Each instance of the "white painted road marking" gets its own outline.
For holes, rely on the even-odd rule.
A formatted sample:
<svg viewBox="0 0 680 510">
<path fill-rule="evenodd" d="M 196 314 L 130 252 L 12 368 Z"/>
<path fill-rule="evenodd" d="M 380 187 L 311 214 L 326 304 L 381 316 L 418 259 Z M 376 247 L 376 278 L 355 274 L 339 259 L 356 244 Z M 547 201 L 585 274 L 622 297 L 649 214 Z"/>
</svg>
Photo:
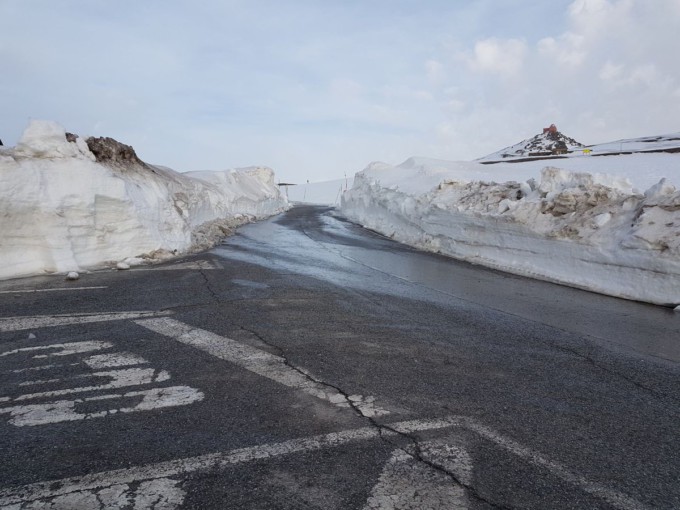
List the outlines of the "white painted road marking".
<svg viewBox="0 0 680 510">
<path fill-rule="evenodd" d="M 35 316 L 0 318 L 0 332 L 10 332 L 23 330 L 66 325 L 135 319 L 150 317 L 164 317 L 172 314 L 172 312 L 130 311 L 126 312 L 116 312 L 100 314 L 91 314 L 87 313 L 81 314 L 57 315 Z"/>
<path fill-rule="evenodd" d="M 466 428 L 470 430 L 523 459 L 548 470 L 554 475 L 569 484 L 576 485 L 586 492 L 609 503 L 616 508 L 627 510 L 637 510 L 646 508 L 643 504 L 619 492 L 589 481 L 581 475 L 573 472 L 560 463 L 548 459 L 539 453 L 497 433 L 491 429 L 468 418 Z"/>
<path fill-rule="evenodd" d="M 118 353 L 104 354 L 91 356 L 83 360 L 84 363 L 93 369 L 109 368 L 123 366 L 130 366 L 148 363 L 145 359 L 132 353 L 126 352 L 120 352 Z"/>
<path fill-rule="evenodd" d="M 231 465 L 297 453 L 303 453 L 341 446 L 352 442 L 376 439 L 382 436 L 393 436 L 394 432 L 382 431 L 374 427 L 362 428 L 291 440 L 279 443 L 251 447 L 146 465 L 127 469 L 122 469 L 51 481 L 35 483 L 23 486 L 0 489 L 0 507 L 20 503 L 46 499 L 69 494 L 143 481 L 154 480 L 210 470 Z M 444 419 L 408 421 L 390 424 L 391 428 L 407 433 L 419 431 L 442 429 L 460 424 L 460 417 L 452 417 Z"/>
<path fill-rule="evenodd" d="M 465 488 L 455 483 L 449 476 L 418 460 L 404 450 L 396 449 L 384 468 L 378 482 L 373 489 L 363 510 L 420 510 L 426 508 L 436 509 L 467 510 L 469 502 Z M 462 483 L 469 484 L 472 468 L 471 459 L 465 450 L 459 447 L 433 442 L 429 442 L 421 444 L 421 449 L 427 452 L 427 457 L 435 457 L 437 465 L 445 465 Z"/>
<path fill-rule="evenodd" d="M 28 289 L 10 290 L 0 291 L 0 294 L 30 293 L 56 292 L 61 291 L 69 291 L 92 290 L 96 290 L 109 288 L 106 286 L 93 286 L 91 287 L 75 287 L 59 288 L 37 289 Z"/>
<path fill-rule="evenodd" d="M 213 454 L 127 469 L 4 489 L 0 489 L 0 509 L 21 508 L 23 502 L 36 502 L 31 508 L 51 508 L 57 497 L 72 495 L 77 499 L 64 500 L 64 504 L 89 497 L 88 491 L 99 496 L 102 490 L 120 491 L 123 485 L 136 482 L 157 481 L 174 476 L 259 459 L 338 446 L 353 441 L 365 440 L 394 435 L 390 430 L 367 427 L 354 430 Z M 325 386 L 313 382 L 286 365 L 282 358 L 170 319 L 149 317 L 165 317 L 167 313 L 143 312 L 122 312 L 112 314 L 64 316 L 24 317 L 0 319 L 0 332 L 75 323 L 144 318 L 135 322 L 140 325 L 243 367 L 287 386 L 296 388 L 344 407 L 350 406 L 342 394 L 325 391 Z M 102 395 L 73 400 L 0 408 L 0 414 L 11 414 L 10 424 L 24 426 L 96 418 L 119 413 L 127 413 L 188 404 L 202 400 L 204 394 L 185 385 L 124 393 Z M 541 467 L 560 479 L 620 509 L 637 510 L 647 508 L 642 503 L 619 492 L 590 481 L 561 464 L 494 431 L 470 418 L 454 417 L 440 420 L 417 420 L 389 425 L 392 429 L 404 433 L 453 427 L 461 427 L 472 432 L 532 464 Z M 32 359 L 71 355 L 112 347 L 108 342 L 74 342 L 17 349 L 0 354 L 0 356 L 53 349 L 57 351 L 44 354 L 33 354 Z M 89 413 L 77 411 L 77 405 L 109 401 L 113 403 L 122 399 L 136 399 L 138 403 Z M 117 352 L 120 358 L 96 355 L 87 359 L 97 358 L 103 365 L 120 362 L 121 366 L 144 359 Z M 370 398 L 353 395 L 349 400 L 370 403 Z M 446 467 L 446 458 L 437 460 L 435 454 L 434 463 Z M 45 365 L 34 369 L 45 369 L 61 365 Z M 0 397 L 0 403 L 9 401 L 9 397 Z M 401 457 L 395 457 L 394 463 L 400 462 Z"/>
<path fill-rule="evenodd" d="M 283 358 L 253 347 L 199 328 L 195 328 L 181 322 L 167 318 L 159 318 L 134 321 L 139 325 L 158 333 L 201 350 L 221 359 L 228 361 L 257 374 L 289 387 L 298 389 L 313 396 L 327 401 L 339 407 L 350 408 L 350 403 L 344 395 L 322 384 L 316 382 L 286 364 Z M 352 395 L 352 403 L 366 416 L 377 416 L 389 414 L 389 412 L 374 405 L 373 397 L 363 397 L 359 395 Z"/>
<path fill-rule="evenodd" d="M 168 372 L 163 370 L 157 371 L 152 368 L 132 368 L 100 372 L 96 372 L 89 374 L 76 376 L 72 379 L 78 379 L 94 377 L 108 378 L 111 380 L 107 384 L 83 386 L 21 395 L 13 399 L 15 402 L 38 398 L 53 397 L 77 393 L 115 389 L 123 387 L 143 385 L 158 382 L 163 382 L 169 380 L 170 376 Z M 43 384 L 60 381 L 64 379 L 55 379 L 57 380 L 33 381 L 28 381 L 23 385 L 34 385 Z"/>
<path fill-rule="evenodd" d="M 186 386 L 178 386 L 132 391 L 125 393 L 109 393 L 71 400 L 52 401 L 35 404 L 24 404 L 28 400 L 60 397 L 80 393 L 105 392 L 113 389 L 162 383 L 171 379 L 168 371 L 151 368 L 130 367 L 149 363 L 143 358 L 130 352 L 118 352 L 88 355 L 90 353 L 113 348 L 113 343 L 105 341 L 83 341 L 24 347 L 0 353 L 0 358 L 12 359 L 12 366 L 16 366 L 17 361 L 25 361 L 27 354 L 29 360 L 86 355 L 80 362 L 60 364 L 56 363 L 27 368 L 11 369 L 10 373 L 29 373 L 38 369 L 41 375 L 55 369 L 81 366 L 88 371 L 65 378 L 47 378 L 18 382 L 18 388 L 31 388 L 33 392 L 14 397 L 0 396 L 0 405 L 9 405 L 0 409 L 0 414 L 10 414 L 9 423 L 16 426 L 35 426 L 66 421 L 83 420 L 108 416 L 118 413 L 128 413 L 189 404 L 202 400 L 204 396 L 202 392 Z M 69 387 L 52 390 L 48 389 L 50 385 L 69 383 Z M 104 379 L 104 384 L 92 384 L 93 379 Z M 84 404 L 89 411 L 78 411 Z M 35 389 L 47 389 L 47 391 L 35 391 Z M 114 370 L 100 370 L 112 367 Z"/>
<path fill-rule="evenodd" d="M 55 351 L 44 354 L 37 354 L 31 357 L 34 359 L 45 358 L 52 356 L 69 356 L 69 355 L 107 349 L 113 347 L 112 343 L 104 341 L 83 341 L 79 342 L 74 342 L 53 344 L 36 346 L 20 348 L 0 353 L 0 357 L 4 357 L 26 352 Z"/>
<path fill-rule="evenodd" d="M 0 489 L 0 508 L 32 501 L 39 501 L 64 495 L 141 482 L 179 476 L 212 470 L 227 466 L 286 455 L 311 452 L 340 446 L 353 442 L 372 440 L 396 435 L 389 430 L 372 427 L 362 428 L 291 440 L 280 443 L 256 446 L 135 467 L 25 485 Z M 541 466 L 560 478 L 611 504 L 615 508 L 627 510 L 646 510 L 645 505 L 623 494 L 600 486 L 572 473 L 563 466 L 555 462 L 545 460 L 542 455 L 494 432 L 470 418 L 455 416 L 441 419 L 408 421 L 389 424 L 390 429 L 409 434 L 416 432 L 458 427 L 479 433 L 487 439 L 519 456 L 532 464 Z M 424 443 L 423 453 L 427 459 L 452 471 L 464 482 L 466 475 L 468 484 L 470 475 L 466 473 L 468 459 L 457 449 L 441 450 L 440 443 Z"/>
<path fill-rule="evenodd" d="M 119 394 L 108 394 L 80 399 L 72 400 L 55 401 L 46 403 L 24 405 L 5 408 L 0 408 L 0 414 L 10 414 L 9 423 L 18 427 L 42 425 L 67 421 L 84 420 L 109 416 L 118 413 L 130 413 L 186 405 L 203 400 L 204 394 L 196 389 L 186 386 L 173 386 L 139 391 L 135 391 Z M 77 407 L 86 403 L 111 401 L 108 409 L 96 412 L 86 413 L 77 413 Z M 124 407 L 115 407 L 122 399 L 135 399 L 140 400 L 136 405 Z"/>
<path fill-rule="evenodd" d="M 74 367 L 72 366 L 77 366 L 81 363 L 70 363 L 66 364 L 51 364 L 25 368 L 13 370 L 12 369 L 11 373 L 21 373 L 37 371 L 48 370 L 69 366 Z"/>
<path fill-rule="evenodd" d="M 127 508 L 132 508 L 136 510 L 146 509 L 163 510 L 174 510 L 182 504 L 186 495 L 185 491 L 178 487 L 179 481 L 162 478 L 141 483 L 135 490 L 126 484 L 72 493 L 57 497 L 48 501 L 44 500 L 33 501 L 30 505 L 30 510 L 119 510 Z M 21 504 L 0 507 L 4 510 L 21 510 Z"/>
</svg>

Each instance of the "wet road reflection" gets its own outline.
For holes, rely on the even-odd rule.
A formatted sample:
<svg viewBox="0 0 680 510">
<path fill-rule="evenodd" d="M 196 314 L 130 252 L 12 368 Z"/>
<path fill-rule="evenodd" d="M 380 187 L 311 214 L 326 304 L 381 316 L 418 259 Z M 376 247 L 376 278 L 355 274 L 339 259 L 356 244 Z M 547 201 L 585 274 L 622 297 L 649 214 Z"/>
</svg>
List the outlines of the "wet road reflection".
<svg viewBox="0 0 680 510">
<path fill-rule="evenodd" d="M 380 294 L 396 295 L 451 306 L 478 309 L 481 315 L 489 309 L 506 313 L 575 333 L 589 335 L 599 343 L 613 348 L 680 362 L 680 315 L 666 308 L 623 300 L 500 272 L 434 254 L 418 251 L 352 224 L 337 216 L 333 209 L 319 206 L 299 206 L 271 220 L 245 226 L 212 252 L 222 257 L 260 265 L 275 270 L 296 273 L 324 280 L 337 285 Z"/>
</svg>

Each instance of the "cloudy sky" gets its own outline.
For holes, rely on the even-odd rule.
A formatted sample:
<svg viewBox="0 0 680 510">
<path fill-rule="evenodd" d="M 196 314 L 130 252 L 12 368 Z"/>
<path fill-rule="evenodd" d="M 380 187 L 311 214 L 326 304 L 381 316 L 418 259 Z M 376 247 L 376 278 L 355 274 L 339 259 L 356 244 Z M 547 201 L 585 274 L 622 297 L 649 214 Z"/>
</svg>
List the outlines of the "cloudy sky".
<svg viewBox="0 0 680 510">
<path fill-rule="evenodd" d="M 257 164 L 273 167 L 281 181 L 327 180 L 354 173 L 375 159 L 396 164 L 413 155 L 450 159 L 474 159 L 532 136 L 551 123 L 583 144 L 680 131 L 680 0 L 204 0 L 200 1 L 160 0 L 0 0 L 0 137 L 7 146 L 15 144 L 30 119 L 51 119 L 82 135 L 110 136 L 135 147 L 142 160 L 180 170 L 221 169 Z"/>
</svg>

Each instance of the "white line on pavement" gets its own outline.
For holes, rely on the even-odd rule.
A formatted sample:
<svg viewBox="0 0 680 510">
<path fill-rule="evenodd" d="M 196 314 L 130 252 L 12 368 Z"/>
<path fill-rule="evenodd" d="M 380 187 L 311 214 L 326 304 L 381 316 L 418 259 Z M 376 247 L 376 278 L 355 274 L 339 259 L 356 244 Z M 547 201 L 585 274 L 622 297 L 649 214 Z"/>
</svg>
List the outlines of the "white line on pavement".
<svg viewBox="0 0 680 510">
<path fill-rule="evenodd" d="M 80 365 L 80 363 L 69 363 L 67 364 L 55 364 L 43 365 L 35 367 L 31 367 L 19 369 L 11 370 L 11 373 L 17 373 L 17 374 L 21 373 L 41 371 L 46 370 L 51 370 L 57 368 L 70 367 L 74 367 Z"/>
<path fill-rule="evenodd" d="M 283 358 L 253 347 L 199 328 L 195 328 L 181 322 L 167 318 L 160 318 L 134 321 L 138 324 L 155 332 L 201 350 L 221 359 L 231 362 L 257 374 L 289 387 L 298 389 L 313 396 L 327 401 L 337 406 L 349 408 L 351 403 L 344 395 L 322 384 L 316 382 L 286 364 Z M 363 397 L 359 395 L 353 395 L 349 398 L 355 406 L 360 409 L 365 416 L 377 416 L 389 414 L 389 412 L 374 405 L 373 397 Z"/>
<path fill-rule="evenodd" d="M 560 463 L 548 459 L 541 454 L 521 445 L 515 441 L 499 434 L 487 427 L 468 418 L 464 427 L 504 448 L 517 456 L 546 469 L 559 478 L 568 483 L 579 486 L 584 491 L 607 502 L 616 508 L 627 510 L 638 510 L 646 508 L 643 504 L 623 494 L 587 480 L 581 475 L 573 472 Z"/>
<path fill-rule="evenodd" d="M 0 489 L 0 505 L 8 505 L 44 499 L 80 491 L 84 491 L 111 486 L 170 477 L 248 462 L 260 459 L 267 459 L 283 455 L 308 452 L 341 446 L 351 442 L 373 439 L 394 433 L 387 431 L 381 431 L 375 427 L 362 428 L 291 440 L 279 443 L 251 447 L 164 462 L 131 468 L 98 473 L 16 487 Z M 391 424 L 391 428 L 404 432 L 434 430 L 459 425 L 461 420 L 456 416 L 444 419 L 426 420 L 417 420 Z"/>
<path fill-rule="evenodd" d="M 106 390 L 131 386 L 145 385 L 157 382 L 163 382 L 169 380 L 170 376 L 168 372 L 164 370 L 158 371 L 152 368 L 131 368 L 101 372 L 95 372 L 90 374 L 77 376 L 72 379 L 97 378 L 107 378 L 111 380 L 107 384 L 85 386 L 27 394 L 20 395 L 12 400 L 16 402 L 32 399 L 67 395 L 78 393 Z M 62 381 L 65 379 L 55 379 L 57 380 L 29 381 L 20 384 L 23 385 L 36 385 Z"/>
<path fill-rule="evenodd" d="M 308 452 L 341 446 L 347 443 L 394 435 L 389 429 L 403 433 L 461 427 L 475 432 L 533 464 L 543 467 L 563 480 L 580 487 L 594 496 L 606 501 L 616 508 L 631 510 L 641 510 L 647 508 L 643 504 L 618 492 L 600 486 L 572 473 L 562 465 L 546 459 L 540 454 L 496 433 L 487 427 L 469 418 L 454 416 L 447 418 L 428 420 L 415 420 L 388 424 L 389 430 L 367 427 L 271 444 L 251 447 L 129 468 L 31 484 L 23 486 L 0 489 L 0 506 L 45 499 L 72 493 L 205 471 L 236 464 L 285 455 Z M 435 443 L 425 443 L 424 455 L 437 464 L 441 464 L 442 449 Z M 469 474 L 456 473 L 463 478 L 469 483 Z M 466 459 L 461 470 L 466 471 Z"/>
<path fill-rule="evenodd" d="M 0 407 L 0 414 L 10 414 L 9 423 L 18 427 L 43 425 L 68 421 L 86 420 L 105 417 L 119 413 L 130 413 L 153 410 L 161 408 L 181 406 L 200 401 L 204 398 L 204 394 L 198 390 L 187 386 L 173 386 L 137 391 L 132 391 L 120 394 L 107 394 L 73 400 L 67 400 L 16 406 L 5 408 Z M 108 408 L 97 412 L 78 412 L 80 405 L 85 403 L 109 403 Z M 139 400 L 135 405 L 120 408 L 120 401 L 125 402 L 130 399 Z"/>
<path fill-rule="evenodd" d="M 29 352 L 48 351 L 46 354 L 37 354 L 31 357 L 35 359 L 52 357 L 53 356 L 66 356 L 99 350 L 109 349 L 113 347 L 112 343 L 104 341 L 82 341 L 78 342 L 72 342 L 26 347 L 16 349 L 0 353 L 0 357 L 10 356 L 16 354 Z"/>
<path fill-rule="evenodd" d="M 139 365 L 148 363 L 147 360 L 135 354 L 127 352 L 119 352 L 115 353 L 94 355 L 84 359 L 83 362 L 88 366 L 93 369 L 111 368 L 115 367 L 126 366 Z"/>
<path fill-rule="evenodd" d="M 416 420 L 387 424 L 387 428 L 368 427 L 292 440 L 276 444 L 263 445 L 175 460 L 131 468 L 98 473 L 59 480 L 40 482 L 23 486 L 0 489 L 0 506 L 44 499 L 80 491 L 176 476 L 201 471 L 205 471 L 230 465 L 297 453 L 302 453 L 341 446 L 350 442 L 366 440 L 395 435 L 392 430 L 410 435 L 415 432 L 457 427 L 472 431 L 532 464 L 542 467 L 564 481 L 576 486 L 598 498 L 606 501 L 616 508 L 626 510 L 643 510 L 647 508 L 644 504 L 618 492 L 589 481 L 558 463 L 547 459 L 541 454 L 523 446 L 468 417 L 451 416 L 447 418 L 427 420 Z M 423 454 L 435 464 L 447 464 L 432 453 L 426 442 Z M 73 413 L 69 408 L 65 414 Z"/>
<path fill-rule="evenodd" d="M 93 286 L 89 287 L 75 287 L 59 288 L 37 289 L 26 289 L 10 290 L 0 291 L 0 294 L 29 293 L 53 292 L 64 291 L 69 291 L 92 290 L 104 289 L 109 288 L 106 286 Z"/>
<path fill-rule="evenodd" d="M 0 318 L 0 332 L 10 332 L 23 330 L 57 326 L 121 320 L 137 319 L 151 317 L 162 317 L 170 315 L 173 312 L 131 311 L 126 312 L 116 312 L 100 314 L 80 314 L 58 315 L 32 316 L 27 316 Z"/>
</svg>

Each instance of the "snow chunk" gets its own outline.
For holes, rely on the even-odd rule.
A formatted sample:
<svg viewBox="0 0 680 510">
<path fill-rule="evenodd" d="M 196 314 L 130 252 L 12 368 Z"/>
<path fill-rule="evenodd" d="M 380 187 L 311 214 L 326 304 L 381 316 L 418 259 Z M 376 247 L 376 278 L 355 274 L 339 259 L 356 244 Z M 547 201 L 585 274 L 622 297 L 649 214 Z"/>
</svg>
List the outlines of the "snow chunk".
<svg viewBox="0 0 680 510">
<path fill-rule="evenodd" d="M 75 272 L 76 271 L 71 271 L 66 275 L 66 279 L 69 280 L 78 280 L 79 278 L 79 273 Z"/>
<path fill-rule="evenodd" d="M 14 150 L 14 155 L 27 158 L 72 158 L 79 157 L 94 161 L 95 157 L 88 148 L 86 143 L 79 137 L 74 138 L 73 143 L 67 140 L 65 129 L 54 121 L 34 120 L 28 125 Z"/>
<path fill-rule="evenodd" d="M 662 178 L 659 182 L 645 191 L 644 195 L 649 199 L 654 199 L 659 198 L 665 195 L 672 195 L 676 190 L 675 186 L 667 182 L 666 178 Z"/>
</svg>

